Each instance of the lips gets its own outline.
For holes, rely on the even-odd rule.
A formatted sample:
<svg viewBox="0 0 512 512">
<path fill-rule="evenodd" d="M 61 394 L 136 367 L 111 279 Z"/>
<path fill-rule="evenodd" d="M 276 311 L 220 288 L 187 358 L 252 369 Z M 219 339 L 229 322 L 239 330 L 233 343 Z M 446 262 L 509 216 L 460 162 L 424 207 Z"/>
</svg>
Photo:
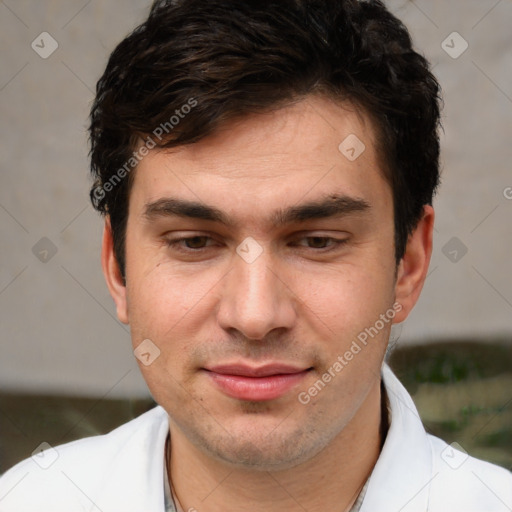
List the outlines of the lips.
<svg viewBox="0 0 512 512">
<path fill-rule="evenodd" d="M 207 375 L 218 389 L 230 397 L 242 400 L 259 401 L 271 400 L 280 397 L 297 385 L 309 372 L 311 368 L 302 368 L 290 365 L 278 363 L 274 363 L 256 367 L 240 364 L 234 364 L 218 365 L 205 368 Z"/>
</svg>

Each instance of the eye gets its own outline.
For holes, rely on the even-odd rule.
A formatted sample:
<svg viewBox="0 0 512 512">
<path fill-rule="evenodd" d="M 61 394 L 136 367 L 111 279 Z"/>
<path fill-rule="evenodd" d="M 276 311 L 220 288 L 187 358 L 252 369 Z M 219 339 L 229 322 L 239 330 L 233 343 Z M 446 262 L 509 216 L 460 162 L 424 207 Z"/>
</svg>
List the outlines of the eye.
<svg viewBox="0 0 512 512">
<path fill-rule="evenodd" d="M 203 249 L 205 249 L 204 244 L 205 240 L 212 240 L 211 237 L 204 235 L 198 235 L 191 237 L 186 237 L 174 239 L 166 239 L 166 245 L 175 249 L 182 252 L 199 252 Z M 181 245 L 184 241 L 185 246 Z"/>
<path fill-rule="evenodd" d="M 312 242 L 305 248 L 308 248 L 324 252 L 332 250 L 346 243 L 348 239 L 337 239 L 332 237 L 314 236 L 307 236 L 309 237 L 304 237 L 298 240 L 304 240 Z M 327 245 L 330 241 L 330 245 L 326 246 Z"/>
</svg>

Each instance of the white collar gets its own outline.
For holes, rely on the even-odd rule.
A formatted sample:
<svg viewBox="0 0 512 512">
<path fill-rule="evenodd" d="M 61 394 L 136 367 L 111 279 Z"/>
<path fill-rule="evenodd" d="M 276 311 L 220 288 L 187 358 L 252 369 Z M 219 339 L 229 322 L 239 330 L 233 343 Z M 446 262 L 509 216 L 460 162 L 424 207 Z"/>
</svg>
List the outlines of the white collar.
<svg viewBox="0 0 512 512">
<path fill-rule="evenodd" d="M 432 477 L 432 452 L 420 417 L 413 401 L 408 392 L 385 362 L 382 367 L 381 373 L 388 396 L 390 409 L 390 425 L 383 448 L 371 475 L 367 492 L 360 512 L 415 512 L 427 510 L 430 484 Z"/>
</svg>

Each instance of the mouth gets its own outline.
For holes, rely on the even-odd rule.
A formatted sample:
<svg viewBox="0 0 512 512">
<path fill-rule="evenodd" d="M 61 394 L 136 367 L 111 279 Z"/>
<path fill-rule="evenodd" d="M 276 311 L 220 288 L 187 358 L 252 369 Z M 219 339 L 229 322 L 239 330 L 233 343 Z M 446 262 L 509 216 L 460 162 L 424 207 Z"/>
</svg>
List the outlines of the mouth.
<svg viewBox="0 0 512 512">
<path fill-rule="evenodd" d="M 274 363 L 258 367 L 253 367 L 241 364 L 218 365 L 203 369 L 216 387 L 227 396 L 240 400 L 257 401 L 263 401 L 275 399 L 285 394 L 301 382 L 313 368 L 301 368 L 286 364 Z"/>
</svg>

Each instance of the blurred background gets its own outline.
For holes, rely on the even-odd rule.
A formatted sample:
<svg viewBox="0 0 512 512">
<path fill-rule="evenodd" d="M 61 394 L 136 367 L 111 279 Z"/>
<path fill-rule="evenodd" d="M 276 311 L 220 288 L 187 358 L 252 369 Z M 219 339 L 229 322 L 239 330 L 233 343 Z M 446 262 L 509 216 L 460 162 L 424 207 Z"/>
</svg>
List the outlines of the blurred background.
<svg viewBox="0 0 512 512">
<path fill-rule="evenodd" d="M 119 322 L 101 272 L 100 259 L 102 221 L 89 202 L 87 119 L 97 82 L 115 45 L 147 16 L 150 0 L 1 0 L 0 5 L 0 148 L 1 156 L 0 217 L 1 248 L 0 259 L 0 473 L 32 453 L 43 441 L 53 445 L 107 431 L 154 406 L 133 356 L 128 328 Z M 512 2 L 508 0 L 393 0 L 384 3 L 409 27 L 417 49 L 429 59 L 442 86 L 445 103 L 442 139 L 442 184 L 434 205 L 437 213 L 432 263 L 422 296 L 407 322 L 395 329 L 389 363 L 412 394 L 427 429 L 450 443 L 456 442 L 471 454 L 512 469 L 512 148 Z"/>
</svg>

